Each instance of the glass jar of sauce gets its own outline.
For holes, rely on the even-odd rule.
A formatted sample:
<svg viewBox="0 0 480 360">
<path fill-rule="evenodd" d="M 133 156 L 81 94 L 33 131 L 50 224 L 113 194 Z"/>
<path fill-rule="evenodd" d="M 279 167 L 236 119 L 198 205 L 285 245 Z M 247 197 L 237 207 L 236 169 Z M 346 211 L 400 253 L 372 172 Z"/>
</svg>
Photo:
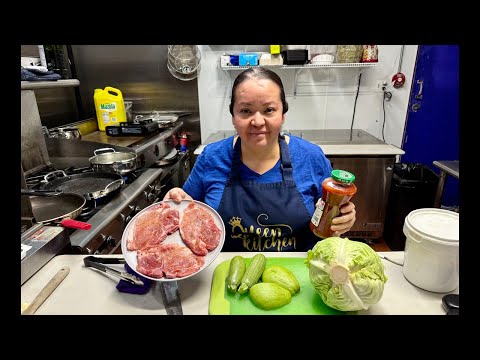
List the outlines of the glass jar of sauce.
<svg viewBox="0 0 480 360">
<path fill-rule="evenodd" d="M 310 224 L 311 230 L 317 237 L 326 238 L 331 236 L 335 232 L 331 230 L 332 220 L 340 214 L 340 207 L 349 201 L 357 191 L 357 186 L 353 183 L 355 180 L 355 176 L 350 172 L 342 170 L 333 170 L 330 177 L 326 178 L 322 183 L 322 197 L 312 217 Z"/>
</svg>

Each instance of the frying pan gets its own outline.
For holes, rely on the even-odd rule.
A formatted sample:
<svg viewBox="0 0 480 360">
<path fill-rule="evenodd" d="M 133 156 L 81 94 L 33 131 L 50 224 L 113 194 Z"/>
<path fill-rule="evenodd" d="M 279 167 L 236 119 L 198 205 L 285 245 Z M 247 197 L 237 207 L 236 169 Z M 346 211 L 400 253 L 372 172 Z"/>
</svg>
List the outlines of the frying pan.
<svg viewBox="0 0 480 360">
<path fill-rule="evenodd" d="M 109 172 L 90 172 L 68 175 L 63 170 L 59 170 L 48 173 L 44 177 L 44 183 L 41 187 L 42 190 L 60 191 L 64 193 L 72 193 L 83 196 L 87 200 L 95 200 L 103 197 L 119 189 L 124 182 L 123 178 L 120 174 Z M 53 176 L 53 175 L 62 175 L 51 181 L 49 179 Z"/>
<path fill-rule="evenodd" d="M 84 197 L 77 194 L 70 193 L 48 192 L 44 192 L 36 190 L 29 190 L 21 189 L 21 195 L 35 195 L 30 197 L 33 214 L 37 223 L 48 224 L 59 224 L 65 227 L 77 229 L 87 230 L 91 228 L 91 224 L 73 220 L 80 214 L 86 202 Z"/>
</svg>

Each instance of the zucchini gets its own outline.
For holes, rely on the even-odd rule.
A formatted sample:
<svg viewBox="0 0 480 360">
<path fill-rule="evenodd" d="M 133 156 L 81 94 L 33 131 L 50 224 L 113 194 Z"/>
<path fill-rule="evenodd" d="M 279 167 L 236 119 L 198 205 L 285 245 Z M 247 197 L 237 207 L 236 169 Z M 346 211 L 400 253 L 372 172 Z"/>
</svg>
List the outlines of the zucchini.
<svg viewBox="0 0 480 360">
<path fill-rule="evenodd" d="M 281 266 L 273 265 L 265 269 L 262 275 L 262 281 L 265 283 L 274 283 L 284 288 L 289 291 L 292 296 L 296 294 L 300 290 L 300 286 L 298 281 L 294 274 L 288 269 Z"/>
<path fill-rule="evenodd" d="M 248 267 L 245 272 L 244 276 L 242 278 L 240 286 L 238 289 L 238 293 L 243 294 L 247 292 L 252 286 L 256 284 L 261 277 L 266 265 L 266 257 L 262 254 L 257 254 L 252 258 Z"/>
<path fill-rule="evenodd" d="M 233 293 L 236 293 L 238 287 L 244 275 L 246 270 L 246 266 L 244 258 L 241 256 L 236 256 L 231 259 L 229 267 L 229 271 L 227 276 L 226 281 L 227 290 Z"/>
</svg>

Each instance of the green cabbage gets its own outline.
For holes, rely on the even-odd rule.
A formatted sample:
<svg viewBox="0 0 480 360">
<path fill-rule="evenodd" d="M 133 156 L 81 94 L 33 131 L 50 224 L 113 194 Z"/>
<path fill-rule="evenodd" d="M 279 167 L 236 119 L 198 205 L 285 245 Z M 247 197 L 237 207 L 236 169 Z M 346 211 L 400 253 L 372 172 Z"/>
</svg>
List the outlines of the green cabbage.
<svg viewBox="0 0 480 360">
<path fill-rule="evenodd" d="M 384 284 L 387 280 L 384 270 L 384 266 L 380 258 L 370 246 L 361 242 L 349 240 L 348 238 L 332 237 L 319 241 L 312 250 L 308 250 L 305 263 L 309 270 L 310 281 L 326 305 L 341 311 L 354 311 L 368 308 L 379 301 L 383 294 Z"/>
</svg>

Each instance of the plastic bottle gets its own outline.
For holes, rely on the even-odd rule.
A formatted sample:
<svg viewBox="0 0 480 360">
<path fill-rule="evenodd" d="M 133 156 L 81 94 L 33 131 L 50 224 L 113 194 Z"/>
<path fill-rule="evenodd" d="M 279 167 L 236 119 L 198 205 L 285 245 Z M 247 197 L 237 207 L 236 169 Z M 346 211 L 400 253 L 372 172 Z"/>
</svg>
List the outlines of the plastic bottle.
<svg viewBox="0 0 480 360">
<path fill-rule="evenodd" d="M 333 219 L 340 214 L 340 207 L 344 204 L 348 202 L 357 191 L 357 186 L 353 183 L 355 180 L 355 176 L 350 172 L 342 170 L 333 170 L 330 177 L 326 178 L 322 183 L 322 197 L 312 217 L 310 224 L 311 231 L 318 237 L 325 238 L 332 236 L 333 232 L 330 228 Z"/>
<path fill-rule="evenodd" d="M 94 100 L 99 131 L 106 131 L 105 127 L 119 125 L 119 123 L 127 121 L 123 96 L 120 90 L 112 87 L 106 87 L 103 89 L 95 89 L 94 94 Z"/>
</svg>

